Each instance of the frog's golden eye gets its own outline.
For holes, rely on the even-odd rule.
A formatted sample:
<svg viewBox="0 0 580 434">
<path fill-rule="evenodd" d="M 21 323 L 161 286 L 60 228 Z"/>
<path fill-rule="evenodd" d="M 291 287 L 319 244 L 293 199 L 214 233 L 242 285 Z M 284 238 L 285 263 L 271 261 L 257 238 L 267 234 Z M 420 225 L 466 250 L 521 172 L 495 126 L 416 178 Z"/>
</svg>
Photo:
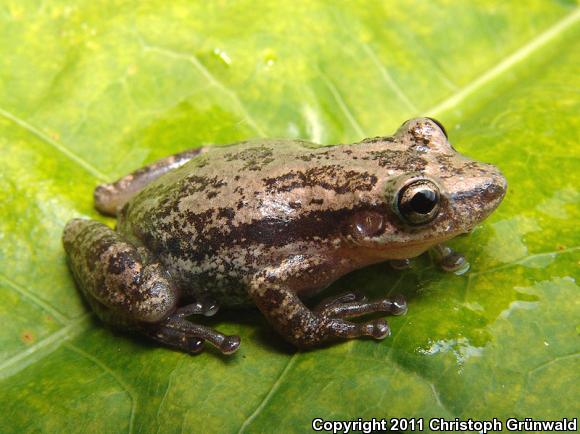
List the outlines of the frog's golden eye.
<svg viewBox="0 0 580 434">
<path fill-rule="evenodd" d="M 427 117 L 427 119 L 429 119 L 437 125 L 440 129 L 446 138 L 448 139 L 448 135 L 445 128 L 444 127 L 439 121 L 433 118 Z"/>
<path fill-rule="evenodd" d="M 418 179 L 402 187 L 397 196 L 396 204 L 397 212 L 408 224 L 415 225 L 419 225 L 427 223 L 433 220 L 437 215 L 439 211 L 440 195 L 439 188 L 431 181 L 424 179 Z"/>
</svg>

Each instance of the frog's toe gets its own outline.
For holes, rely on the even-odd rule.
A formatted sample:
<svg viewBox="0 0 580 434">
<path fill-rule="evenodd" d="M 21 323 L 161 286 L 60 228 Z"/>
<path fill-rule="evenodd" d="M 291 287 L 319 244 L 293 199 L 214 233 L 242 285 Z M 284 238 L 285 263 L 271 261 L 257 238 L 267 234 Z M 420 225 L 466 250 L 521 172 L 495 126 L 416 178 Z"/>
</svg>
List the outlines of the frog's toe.
<svg viewBox="0 0 580 434">
<path fill-rule="evenodd" d="M 393 269 L 398 270 L 402 270 L 407 269 L 411 267 L 412 263 L 411 259 L 398 259 L 396 260 L 392 260 L 388 261 L 389 264 Z"/>
<path fill-rule="evenodd" d="M 394 315 L 398 316 L 406 314 L 407 310 L 407 304 L 405 298 L 401 295 L 397 295 L 389 299 L 384 299 L 380 301 L 384 304 L 384 311 Z"/>
<path fill-rule="evenodd" d="M 362 323 L 357 323 L 348 321 L 341 319 L 333 319 L 325 318 L 319 324 L 318 330 L 316 334 L 321 341 L 328 340 L 334 340 L 338 338 L 347 339 L 353 339 L 363 337 L 370 337 L 379 340 L 386 338 L 391 334 L 390 328 L 386 320 L 382 319 L 377 319 Z M 294 344 L 301 348 L 309 348 L 319 343 L 315 341 L 298 341 Z"/>
<path fill-rule="evenodd" d="M 218 304 L 214 302 L 213 304 L 208 304 L 204 306 L 203 316 L 209 317 L 213 316 L 217 313 L 219 309 L 219 305 Z"/>
<path fill-rule="evenodd" d="M 176 314 L 169 317 L 165 322 L 165 326 L 172 329 L 188 338 L 199 338 L 211 344 L 224 354 L 232 354 L 239 348 L 240 342 L 239 336 L 235 335 L 225 335 L 210 327 L 190 322 L 178 314 Z"/>
<path fill-rule="evenodd" d="M 155 329 L 151 327 L 144 330 L 144 334 L 170 348 L 190 354 L 197 354 L 203 351 L 203 339 L 196 336 L 188 336 L 179 331 L 169 327 L 162 326 Z"/>
<path fill-rule="evenodd" d="M 218 348 L 223 354 L 227 355 L 232 354 L 237 351 L 240 345 L 241 340 L 239 336 L 235 335 L 226 336 L 222 343 Z"/>
<path fill-rule="evenodd" d="M 224 354 L 228 355 L 234 353 L 240 347 L 240 340 L 239 336 L 233 335 L 225 335 L 210 327 L 204 325 L 196 324 L 184 318 L 190 315 L 197 313 L 203 313 L 205 310 L 198 307 L 197 302 L 179 309 L 160 324 L 148 324 L 142 326 L 142 331 L 151 338 L 171 348 L 176 349 L 191 354 L 196 354 L 201 352 L 204 347 L 204 342 L 208 342 Z"/>
<path fill-rule="evenodd" d="M 362 325 L 363 333 L 364 336 L 369 336 L 375 339 L 380 340 L 390 336 L 391 332 L 390 328 L 386 320 L 382 319 L 378 319 L 373 321 L 366 323 Z"/>
<path fill-rule="evenodd" d="M 407 312 L 407 305 L 405 299 L 400 294 L 392 298 L 386 298 L 368 302 L 365 298 L 359 301 L 329 304 L 316 309 L 315 312 L 323 316 L 330 318 L 352 318 L 374 313 L 382 313 L 394 315 L 401 315 Z"/>
<path fill-rule="evenodd" d="M 213 316 L 218 312 L 219 308 L 219 304 L 215 300 L 211 299 L 203 299 L 181 307 L 175 312 L 176 316 L 184 318 L 193 315 L 203 315 L 207 317 Z"/>
<path fill-rule="evenodd" d="M 359 291 L 351 291 L 338 295 L 329 297 L 322 300 L 314 309 L 315 312 L 321 312 L 330 307 L 343 304 L 358 302 L 367 302 L 367 297 Z"/>
<path fill-rule="evenodd" d="M 433 247 L 431 251 L 435 257 L 436 262 L 437 262 L 443 271 L 452 272 L 459 275 L 463 274 L 469 270 L 470 266 L 469 262 L 466 260 L 465 256 L 442 244 L 440 244 Z"/>
<path fill-rule="evenodd" d="M 185 344 L 183 348 L 184 351 L 190 354 L 198 354 L 202 352 L 204 348 L 203 344 L 204 342 L 203 340 L 195 337 L 192 337 L 185 340 Z"/>
<path fill-rule="evenodd" d="M 469 270 L 470 264 L 463 255 L 455 252 L 441 260 L 440 265 L 443 270 L 447 272 L 452 272 L 459 275 L 463 274 Z"/>
</svg>

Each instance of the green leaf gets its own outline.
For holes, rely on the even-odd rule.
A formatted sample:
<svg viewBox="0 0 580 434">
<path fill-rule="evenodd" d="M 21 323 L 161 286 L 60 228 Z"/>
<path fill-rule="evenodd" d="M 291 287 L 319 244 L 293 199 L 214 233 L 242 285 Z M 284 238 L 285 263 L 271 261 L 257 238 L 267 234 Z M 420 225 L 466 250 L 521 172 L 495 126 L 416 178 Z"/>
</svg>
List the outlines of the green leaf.
<svg viewBox="0 0 580 434">
<path fill-rule="evenodd" d="M 0 388 L 0 432 L 309 432 L 312 418 L 342 420 L 377 417 L 517 418 L 555 419 L 579 415 L 578 363 L 580 318 L 578 296 L 580 171 L 579 156 L 580 13 L 574 1 L 482 2 L 436 1 L 392 2 L 194 2 L 58 1 L 6 0 L 0 6 L 0 243 Z M 322 143 L 347 142 L 390 133 L 406 119 L 419 115 L 437 116 L 446 126 L 456 148 L 470 157 L 499 165 L 509 181 L 509 192 L 501 207 L 471 234 L 452 243 L 471 260 L 471 272 L 462 276 L 443 274 L 424 257 L 410 271 L 400 273 L 382 265 L 355 272 L 333 285 L 336 289 L 359 288 L 373 296 L 400 291 L 409 298 L 409 314 L 390 320 L 394 335 L 381 343 L 361 339 L 301 354 L 282 342 L 257 312 L 223 314 L 214 325 L 222 331 L 241 334 L 243 346 L 236 355 L 226 358 L 210 352 L 194 357 L 160 348 L 138 337 L 109 330 L 96 321 L 77 292 L 65 264 L 60 238 L 65 221 L 78 215 L 100 218 L 92 208 L 92 188 L 163 156 L 191 147 L 258 137 L 299 137 Z"/>
</svg>

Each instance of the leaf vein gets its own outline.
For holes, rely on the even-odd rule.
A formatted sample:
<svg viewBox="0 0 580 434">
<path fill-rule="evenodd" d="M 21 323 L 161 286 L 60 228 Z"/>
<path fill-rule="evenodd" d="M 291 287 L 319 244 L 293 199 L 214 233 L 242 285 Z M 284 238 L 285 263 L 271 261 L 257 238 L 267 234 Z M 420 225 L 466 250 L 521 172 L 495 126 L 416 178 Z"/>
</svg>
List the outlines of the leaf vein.
<svg viewBox="0 0 580 434">
<path fill-rule="evenodd" d="M 64 327 L 40 341 L 14 356 L 0 363 L 0 380 L 7 378 L 19 372 L 25 368 L 35 363 L 59 348 L 64 341 L 71 339 L 78 335 L 86 329 L 90 313 L 86 313 L 80 317 L 70 322 Z"/>
<path fill-rule="evenodd" d="M 131 401 L 131 411 L 129 421 L 129 434 L 133 433 L 134 426 L 134 422 L 137 404 L 137 400 L 134 392 L 128 384 L 113 370 L 98 358 L 90 354 L 71 343 L 67 343 L 65 346 L 91 362 L 96 365 L 113 378 L 127 394 Z"/>
<path fill-rule="evenodd" d="M 334 84 L 331 81 L 321 70 L 320 73 L 324 83 L 331 93 L 338 104 L 341 110 L 353 128 L 356 132 L 358 136 L 362 138 L 366 136 L 364 131 L 361 126 L 355 118 L 352 112 L 348 107 L 345 101 Z"/>
<path fill-rule="evenodd" d="M 455 107 L 480 88 L 530 56 L 537 50 L 545 45 L 577 22 L 580 18 L 580 8 L 576 8 L 575 11 L 569 14 L 546 30 L 541 33 L 474 80 L 446 99 L 425 112 L 426 115 L 436 116 Z"/>
<path fill-rule="evenodd" d="M 574 359 L 580 357 L 580 353 L 576 352 L 571 354 L 566 355 L 558 356 L 553 359 L 543 363 L 532 369 L 528 371 L 527 376 L 528 378 L 535 374 L 536 372 L 546 368 L 554 364 L 570 359 Z"/>
<path fill-rule="evenodd" d="M 144 51 L 149 51 L 172 58 L 184 60 L 192 64 L 197 71 L 204 76 L 204 77 L 211 85 L 215 87 L 232 100 L 246 121 L 256 132 L 259 136 L 263 137 L 267 136 L 266 132 L 262 129 L 254 118 L 250 113 L 236 92 L 228 87 L 214 76 L 208 68 L 193 54 L 179 52 L 165 48 L 147 44 L 140 36 L 139 39 Z"/>
<path fill-rule="evenodd" d="M 0 273 L 0 281 L 4 281 L 6 285 L 19 294 L 34 304 L 54 317 L 55 320 L 63 325 L 67 323 L 69 320 L 67 317 L 50 304 L 43 300 L 35 294 L 24 287 L 11 280 L 7 278 L 4 274 Z"/>
<path fill-rule="evenodd" d="M 440 394 L 439 393 L 436 388 L 434 383 L 429 383 L 431 389 L 436 402 L 438 406 L 450 415 L 450 416 L 455 417 L 455 413 L 450 410 L 441 400 Z"/>
<path fill-rule="evenodd" d="M 367 54 L 371 59 L 381 74 L 385 82 L 402 102 L 406 105 L 409 110 L 414 113 L 418 113 L 419 109 L 413 104 L 399 85 L 395 81 L 387 69 L 380 60 L 376 54 L 371 48 L 368 44 L 362 44 L 363 48 Z"/>
<path fill-rule="evenodd" d="M 33 135 L 42 141 L 55 149 L 98 179 L 103 181 L 107 179 L 106 175 L 76 154 L 46 134 L 36 127 L 13 114 L 1 108 L 0 109 L 0 116 L 12 122 Z"/>
<path fill-rule="evenodd" d="M 238 434 L 242 434 L 250 424 L 259 414 L 265 407 L 275 394 L 288 373 L 294 365 L 298 357 L 298 351 L 290 358 L 287 364 L 282 371 L 278 378 L 273 384 L 266 396 L 258 406 L 243 423 L 239 429 Z"/>
<path fill-rule="evenodd" d="M 499 266 L 493 267 L 488 269 L 470 273 L 468 278 L 471 278 L 480 275 L 498 271 L 518 265 L 523 265 L 527 262 L 540 258 L 547 256 L 557 256 L 563 254 L 574 252 L 580 250 L 580 246 L 574 246 L 566 249 L 546 252 L 529 255 L 525 257 Z"/>
</svg>

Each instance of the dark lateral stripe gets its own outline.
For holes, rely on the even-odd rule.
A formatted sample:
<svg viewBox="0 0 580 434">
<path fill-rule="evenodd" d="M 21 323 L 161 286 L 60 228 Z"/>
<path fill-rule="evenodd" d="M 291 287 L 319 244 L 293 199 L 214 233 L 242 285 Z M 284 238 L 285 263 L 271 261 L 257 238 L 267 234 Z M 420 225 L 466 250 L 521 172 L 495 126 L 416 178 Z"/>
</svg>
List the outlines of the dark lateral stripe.
<svg viewBox="0 0 580 434">
<path fill-rule="evenodd" d="M 153 251 L 167 251 L 173 256 L 186 258 L 195 261 L 201 261 L 206 255 L 212 256 L 219 250 L 232 246 L 249 247 L 259 245 L 266 247 L 280 247 L 298 241 L 308 241 L 316 237 L 327 239 L 339 236 L 343 225 L 353 215 L 361 211 L 374 211 L 380 213 L 387 213 L 387 206 L 383 204 L 372 207 L 360 207 L 352 209 L 317 211 L 309 212 L 300 219 L 288 221 L 281 219 L 269 218 L 240 225 L 236 227 L 231 226 L 229 231 L 222 233 L 219 228 L 213 228 L 202 234 L 203 227 L 210 223 L 212 216 L 204 215 L 188 216 L 191 221 L 195 221 L 196 234 L 193 238 L 179 227 L 171 225 L 163 225 L 150 232 L 135 234 Z"/>
</svg>

